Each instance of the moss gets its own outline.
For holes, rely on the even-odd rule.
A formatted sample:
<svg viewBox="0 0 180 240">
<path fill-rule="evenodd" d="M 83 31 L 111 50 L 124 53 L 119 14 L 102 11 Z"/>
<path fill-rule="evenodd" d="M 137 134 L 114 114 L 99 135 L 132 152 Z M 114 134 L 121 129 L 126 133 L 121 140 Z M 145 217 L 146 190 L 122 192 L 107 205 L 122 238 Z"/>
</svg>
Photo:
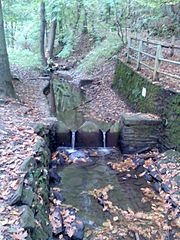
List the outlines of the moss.
<svg viewBox="0 0 180 240">
<path fill-rule="evenodd" d="M 175 148 L 176 150 L 180 150 L 180 94 L 172 92 L 173 91 L 163 89 L 159 86 L 153 84 L 145 78 L 141 76 L 136 72 L 134 71 L 124 63 L 120 61 L 118 61 L 114 78 L 113 83 L 114 88 L 118 90 L 122 94 L 123 94 L 136 111 L 139 111 L 145 113 L 151 113 L 160 115 L 166 124 L 165 125 L 164 132 L 163 136 L 161 140 L 164 146 L 170 148 Z M 146 97 L 142 96 L 142 88 L 146 88 Z"/>
</svg>

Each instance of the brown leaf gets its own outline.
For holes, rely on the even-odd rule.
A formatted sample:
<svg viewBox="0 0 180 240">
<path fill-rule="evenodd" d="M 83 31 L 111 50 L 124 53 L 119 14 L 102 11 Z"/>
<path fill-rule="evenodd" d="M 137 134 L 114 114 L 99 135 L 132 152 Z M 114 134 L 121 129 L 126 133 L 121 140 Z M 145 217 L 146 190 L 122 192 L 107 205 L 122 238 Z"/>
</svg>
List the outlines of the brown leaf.
<svg viewBox="0 0 180 240">
<path fill-rule="evenodd" d="M 25 232 L 13 233 L 13 239 L 16 240 L 25 240 L 28 235 L 27 231 L 23 231 Z"/>
</svg>

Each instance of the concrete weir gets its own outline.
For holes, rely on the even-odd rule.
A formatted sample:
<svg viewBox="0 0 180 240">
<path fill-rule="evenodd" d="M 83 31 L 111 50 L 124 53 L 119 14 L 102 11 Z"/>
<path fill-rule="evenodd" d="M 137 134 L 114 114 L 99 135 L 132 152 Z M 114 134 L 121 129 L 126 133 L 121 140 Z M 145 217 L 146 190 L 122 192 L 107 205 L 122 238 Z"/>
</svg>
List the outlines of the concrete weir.
<svg viewBox="0 0 180 240">
<path fill-rule="evenodd" d="M 82 147 L 119 147 L 120 145 L 120 123 L 118 122 L 112 125 L 110 129 L 106 131 L 102 131 L 99 126 L 95 123 L 91 121 L 86 121 L 80 128 L 75 131 L 76 130 L 71 130 L 61 121 L 57 123 L 56 128 L 56 141 L 58 145 L 59 146 L 76 148 L 75 147 L 81 148 Z"/>
</svg>

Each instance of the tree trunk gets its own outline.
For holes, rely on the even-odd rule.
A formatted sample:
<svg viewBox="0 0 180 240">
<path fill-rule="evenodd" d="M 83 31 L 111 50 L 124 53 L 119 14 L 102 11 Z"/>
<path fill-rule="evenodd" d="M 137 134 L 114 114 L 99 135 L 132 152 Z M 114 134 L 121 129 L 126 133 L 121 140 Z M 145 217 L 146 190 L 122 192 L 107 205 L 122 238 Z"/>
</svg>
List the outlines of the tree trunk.
<svg viewBox="0 0 180 240">
<path fill-rule="evenodd" d="M 50 33 L 49 33 L 48 48 L 48 54 L 49 58 L 53 59 L 51 58 L 53 58 L 53 53 L 55 38 L 56 34 L 57 20 L 53 20 L 51 24 Z"/>
<path fill-rule="evenodd" d="M 77 30 L 78 26 L 81 14 L 82 2 L 83 1 L 78 1 L 76 2 L 77 6 L 77 10 L 75 11 L 77 11 L 77 15 L 74 27 L 74 34 Z"/>
<path fill-rule="evenodd" d="M 46 67 L 45 66 L 47 65 L 47 61 L 45 55 L 45 32 L 46 26 L 45 11 L 45 2 L 43 1 L 41 1 L 40 12 L 40 18 L 41 22 L 40 31 L 40 48 L 41 62 L 42 66 Z"/>
<path fill-rule="evenodd" d="M 82 33 L 87 34 L 88 33 L 88 29 L 87 24 L 88 26 L 87 21 L 87 12 L 85 8 L 84 10 L 84 14 L 83 25 L 83 29 Z"/>
<path fill-rule="evenodd" d="M 11 47 L 14 48 L 14 24 L 12 20 L 11 23 Z"/>
<path fill-rule="evenodd" d="M 7 51 L 5 39 L 4 27 L 3 18 L 2 7 L 1 0 L 0 1 L 0 97 L 8 96 L 11 97 L 16 98 L 16 94 L 15 93 L 12 82 L 12 77 L 10 71 L 8 56 Z"/>
</svg>

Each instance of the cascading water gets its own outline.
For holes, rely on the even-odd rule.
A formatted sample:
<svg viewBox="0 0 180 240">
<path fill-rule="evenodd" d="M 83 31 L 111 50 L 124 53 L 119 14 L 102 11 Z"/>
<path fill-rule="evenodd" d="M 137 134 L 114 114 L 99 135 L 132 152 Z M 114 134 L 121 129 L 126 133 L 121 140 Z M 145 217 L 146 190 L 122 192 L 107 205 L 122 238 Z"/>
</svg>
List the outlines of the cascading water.
<svg viewBox="0 0 180 240">
<path fill-rule="evenodd" d="M 106 148 L 106 132 L 103 132 L 103 148 Z"/>
<path fill-rule="evenodd" d="M 72 138 L 71 147 L 74 151 L 75 147 L 76 135 L 76 131 L 72 131 Z"/>
</svg>

